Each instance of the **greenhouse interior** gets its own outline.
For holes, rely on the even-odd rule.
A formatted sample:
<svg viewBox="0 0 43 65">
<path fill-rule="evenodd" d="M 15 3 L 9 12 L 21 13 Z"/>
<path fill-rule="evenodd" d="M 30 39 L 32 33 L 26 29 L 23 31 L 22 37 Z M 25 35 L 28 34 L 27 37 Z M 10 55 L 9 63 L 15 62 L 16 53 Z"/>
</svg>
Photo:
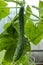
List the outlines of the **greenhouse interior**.
<svg viewBox="0 0 43 65">
<path fill-rule="evenodd" d="M 0 0 L 0 65 L 43 65 L 43 0 Z"/>
</svg>

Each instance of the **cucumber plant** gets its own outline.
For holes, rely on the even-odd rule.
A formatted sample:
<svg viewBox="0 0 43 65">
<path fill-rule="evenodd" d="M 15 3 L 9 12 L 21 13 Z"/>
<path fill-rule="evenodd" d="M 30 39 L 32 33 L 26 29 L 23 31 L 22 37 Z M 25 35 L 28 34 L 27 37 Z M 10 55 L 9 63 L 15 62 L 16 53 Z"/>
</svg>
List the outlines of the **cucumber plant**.
<svg viewBox="0 0 43 65">
<path fill-rule="evenodd" d="M 19 10 L 20 8 L 19 13 L 17 13 L 15 17 L 13 18 L 15 19 L 13 19 L 9 22 L 4 25 L 4 30 L 0 35 L 0 51 L 5 50 L 6 50 L 3 61 L 2 60 L 2 65 L 11 65 L 9 64 L 13 65 L 12 64 L 16 65 L 16 63 L 21 63 L 23 65 L 28 65 L 28 61 L 31 54 L 30 53 L 27 59 L 26 56 L 25 56 L 28 51 L 31 51 L 30 41 L 31 42 L 36 45 L 40 42 L 41 39 L 43 39 L 43 2 L 41 1 L 39 1 L 39 7 L 32 6 L 32 7 L 37 9 L 39 13 L 40 16 L 38 17 L 37 15 L 33 14 L 30 7 L 29 6 L 28 4 L 26 8 L 25 8 L 24 4 L 25 6 L 25 1 L 24 0 L 22 1 L 6 0 L 4 1 L 5 0 L 0 0 L 1 4 L 0 5 L 1 7 L 0 12 L 1 16 L 0 19 L 1 21 L 3 17 L 4 18 L 11 13 L 9 12 L 10 10 L 10 8 L 6 8 L 7 2 L 6 4 L 7 1 L 12 2 L 10 1 L 17 3 L 17 5 L 21 6 L 19 8 Z M 37 28 L 34 24 L 33 21 L 37 21 L 35 18 L 35 20 L 30 18 L 31 14 L 32 15 L 37 18 L 39 22 L 36 24 L 38 24 Z"/>
</svg>

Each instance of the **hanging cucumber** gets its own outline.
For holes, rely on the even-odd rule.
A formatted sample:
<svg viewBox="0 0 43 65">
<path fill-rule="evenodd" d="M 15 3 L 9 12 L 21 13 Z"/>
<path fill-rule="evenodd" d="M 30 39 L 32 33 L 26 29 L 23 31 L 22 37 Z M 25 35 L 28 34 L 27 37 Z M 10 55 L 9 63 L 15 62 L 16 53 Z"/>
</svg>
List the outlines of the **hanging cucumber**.
<svg viewBox="0 0 43 65">
<path fill-rule="evenodd" d="M 13 63 L 18 60 L 21 56 L 23 52 L 24 48 L 24 42 L 25 44 L 24 37 L 24 7 L 22 5 L 19 12 L 19 22 L 20 30 L 20 34 L 18 44 L 13 57 Z"/>
</svg>

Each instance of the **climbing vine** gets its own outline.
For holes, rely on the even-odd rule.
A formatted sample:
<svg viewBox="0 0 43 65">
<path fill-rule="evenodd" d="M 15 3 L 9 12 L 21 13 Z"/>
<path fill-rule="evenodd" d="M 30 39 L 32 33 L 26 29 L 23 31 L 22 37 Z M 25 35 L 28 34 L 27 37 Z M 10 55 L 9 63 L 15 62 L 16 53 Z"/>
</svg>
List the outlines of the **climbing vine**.
<svg viewBox="0 0 43 65">
<path fill-rule="evenodd" d="M 22 1 L 16 0 L 17 1 L 13 0 L 0 0 L 0 20 L 1 20 L 7 16 L 10 18 L 8 15 L 10 14 L 10 6 L 8 9 L 7 4 L 8 6 L 7 2 L 13 2 L 17 4 L 16 7 L 13 8 L 16 8 L 16 17 L 15 15 L 13 19 L 11 19 L 11 21 L 5 24 L 3 28 L 4 28 L 4 30 L 0 35 L 0 53 L 2 50 L 6 50 L 4 53 L 3 51 L 4 55 L 4 56 L 1 62 L 1 65 L 13 65 L 14 63 L 14 65 L 18 64 L 18 65 L 22 64 L 23 65 L 28 65 L 28 61 L 30 57 L 30 52 L 28 56 L 27 54 L 27 57 L 25 56 L 28 51 L 31 52 L 31 48 L 30 43 L 31 42 L 36 45 L 41 41 L 42 38 L 43 40 L 43 1 L 39 1 L 39 6 L 38 7 L 34 6 L 31 6 L 36 9 L 37 9 L 39 13 L 39 18 L 37 15 L 33 14 L 31 9 L 29 5 L 26 6 L 26 8 L 25 8 L 25 4 L 26 4 L 25 0 Z M 30 16 L 32 15 L 38 19 L 31 19 Z M 38 21 L 38 23 L 34 25 L 33 21 Z M 17 13 L 17 10 L 19 4 L 19 13 Z M 11 63 L 13 62 L 13 64 Z"/>
</svg>

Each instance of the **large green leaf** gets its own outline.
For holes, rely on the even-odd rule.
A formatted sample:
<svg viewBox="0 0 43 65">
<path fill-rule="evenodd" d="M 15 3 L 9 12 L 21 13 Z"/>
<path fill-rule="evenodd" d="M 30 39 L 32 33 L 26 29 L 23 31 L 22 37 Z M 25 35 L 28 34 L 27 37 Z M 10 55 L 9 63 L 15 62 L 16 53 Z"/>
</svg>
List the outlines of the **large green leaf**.
<svg viewBox="0 0 43 65">
<path fill-rule="evenodd" d="M 5 17 L 10 13 L 10 9 L 8 8 L 3 8 L 6 7 L 7 3 L 5 1 L 1 0 L 0 1 L 0 20 Z"/>
<path fill-rule="evenodd" d="M 43 21 L 42 23 L 43 20 L 40 20 L 37 26 L 37 28 L 32 21 L 33 20 L 28 19 L 26 20 L 25 29 L 25 33 L 32 43 L 33 41 L 34 44 L 38 44 L 43 37 Z M 39 1 L 39 9 L 40 7 L 39 13 L 40 17 L 43 17 L 43 1 Z"/>
<path fill-rule="evenodd" d="M 12 61 L 12 57 L 13 57 L 17 44 L 18 38 L 18 34 L 14 27 L 13 28 L 12 24 L 7 28 L 6 28 L 4 32 L 1 34 L 0 35 L 0 50 L 4 50 L 3 49 L 7 50 L 5 56 L 5 60 L 8 61 Z"/>
<path fill-rule="evenodd" d="M 39 23 L 37 27 L 35 27 L 33 22 L 31 20 L 27 20 L 26 24 L 25 25 L 25 33 L 32 43 L 33 41 L 34 44 L 38 44 L 43 37 L 43 25 L 41 21 Z"/>
<path fill-rule="evenodd" d="M 5 55 L 5 59 L 9 61 L 11 61 L 12 58 L 17 44 L 17 38 L 13 38 L 8 35 L 9 36 L 2 36 L 2 38 L 0 40 L 0 50 L 4 50 L 3 49 L 7 50 Z"/>
</svg>

